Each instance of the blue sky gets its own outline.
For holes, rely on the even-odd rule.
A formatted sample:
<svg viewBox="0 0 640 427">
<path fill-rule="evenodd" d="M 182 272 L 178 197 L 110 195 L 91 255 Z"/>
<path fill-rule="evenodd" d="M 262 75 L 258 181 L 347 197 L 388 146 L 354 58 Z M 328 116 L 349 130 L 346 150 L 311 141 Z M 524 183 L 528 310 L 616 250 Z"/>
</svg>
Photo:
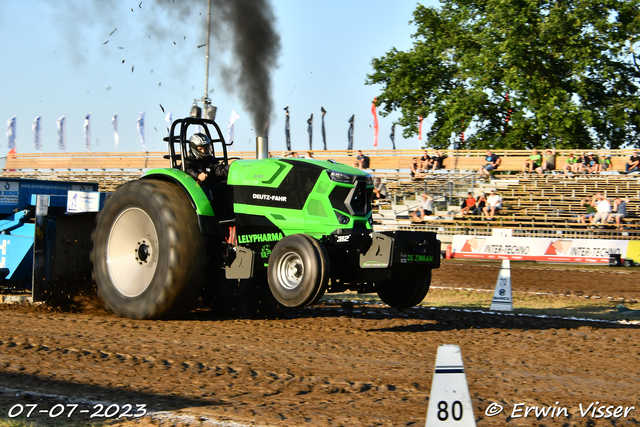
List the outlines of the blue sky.
<svg viewBox="0 0 640 427">
<path fill-rule="evenodd" d="M 49 0 L 1 0 L 0 5 L 0 122 L 5 130 L 7 120 L 17 115 L 17 147 L 19 152 L 34 152 L 32 124 L 36 116 L 42 115 L 42 152 L 58 152 L 56 118 L 67 115 L 67 151 L 85 151 L 83 131 L 84 115 L 91 112 L 91 151 L 116 151 L 111 117 L 118 112 L 120 141 L 118 151 L 143 151 L 136 126 L 137 113 L 144 111 L 146 118 L 145 138 L 147 151 L 163 151 L 167 146 L 161 141 L 166 131 L 165 112 L 172 111 L 174 119 L 187 116 L 194 99 L 202 97 L 204 90 L 205 48 L 196 48 L 203 43 L 207 0 L 174 0 L 190 6 L 191 15 L 171 16 L 173 11 L 159 5 L 159 0 L 68 0 L 64 2 Z M 393 47 L 402 50 L 411 49 L 415 27 L 409 24 L 417 3 L 412 1 L 273 0 L 276 30 L 280 33 L 282 47 L 277 67 L 272 74 L 274 107 L 269 136 L 271 150 L 284 150 L 285 105 L 290 107 L 293 150 L 308 150 L 307 118 L 314 112 L 314 150 L 321 149 L 320 106 L 325 107 L 328 149 L 346 149 L 349 117 L 355 113 L 354 149 L 373 149 L 371 102 L 381 88 L 364 84 L 373 57 L 380 57 Z M 233 71 L 237 67 L 232 56 L 222 48 L 223 40 L 212 46 L 209 85 L 211 102 L 218 107 L 216 120 L 225 131 L 233 108 L 240 116 L 235 126 L 235 150 L 254 150 L 257 133 L 237 93 L 226 90 L 217 71 L 224 66 Z M 390 130 L 395 115 L 378 118 L 380 124 L 379 149 L 391 149 Z M 418 149 L 421 145 L 417 137 L 404 140 L 401 127 L 396 127 L 396 148 Z M 3 131 L 0 141 L 0 155 L 7 153 L 7 140 Z M 217 19 L 214 11 L 213 22 L 224 34 L 226 25 Z M 439 6 L 435 0 L 421 4 Z"/>
</svg>

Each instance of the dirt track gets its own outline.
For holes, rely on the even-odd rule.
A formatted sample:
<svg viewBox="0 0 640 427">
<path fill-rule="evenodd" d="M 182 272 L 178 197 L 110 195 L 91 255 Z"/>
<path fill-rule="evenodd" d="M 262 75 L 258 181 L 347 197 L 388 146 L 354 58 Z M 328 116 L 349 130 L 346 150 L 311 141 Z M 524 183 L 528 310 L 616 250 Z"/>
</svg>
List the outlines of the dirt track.
<svg viewBox="0 0 640 427">
<path fill-rule="evenodd" d="M 275 320 L 216 319 L 211 312 L 195 312 L 188 320 L 167 322 L 137 321 L 117 318 L 100 311 L 72 314 L 3 307 L 0 311 L 0 388 L 0 420 L 16 405 L 37 404 L 37 410 L 76 403 L 93 411 L 94 401 L 123 405 L 146 404 L 149 411 L 170 411 L 171 415 L 141 420 L 142 425 L 213 425 L 211 420 L 231 420 L 251 425 L 386 426 L 424 425 L 437 346 L 447 343 L 460 345 L 478 425 L 640 425 L 640 326 L 486 314 L 421 308 L 399 312 L 380 306 L 356 304 L 353 308 L 342 308 L 339 303 L 327 303 Z M 621 274 L 616 268 L 599 272 L 574 270 L 550 271 L 543 268 L 517 268 L 512 269 L 514 288 L 534 292 L 640 299 L 638 274 Z M 498 271 L 498 265 L 450 262 L 434 274 L 433 285 L 493 289 Z M 515 404 L 530 406 L 566 407 L 571 417 L 509 418 Z M 626 417 L 599 418 L 579 413 L 580 403 L 585 408 L 598 400 L 600 405 L 634 407 Z M 491 418 L 484 413 L 492 402 L 504 406 L 504 412 Z M 75 412 L 68 420 L 81 424 L 89 417 Z M 39 414 L 28 421 L 52 422 L 51 416 Z M 35 392 L 63 397 L 43 397 Z M 123 424 L 139 424 L 133 418 Z"/>
</svg>

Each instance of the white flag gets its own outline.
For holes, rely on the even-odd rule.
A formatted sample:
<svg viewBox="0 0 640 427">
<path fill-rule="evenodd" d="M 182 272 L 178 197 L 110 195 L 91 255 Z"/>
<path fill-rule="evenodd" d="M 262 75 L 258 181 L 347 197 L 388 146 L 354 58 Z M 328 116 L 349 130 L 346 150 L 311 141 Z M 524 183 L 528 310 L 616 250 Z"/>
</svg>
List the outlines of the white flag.
<svg viewBox="0 0 640 427">
<path fill-rule="evenodd" d="M 62 152 L 66 151 L 66 132 L 65 127 L 66 115 L 62 116 L 56 120 L 57 125 L 59 150 Z"/>
<path fill-rule="evenodd" d="M 38 115 L 34 120 L 32 127 L 34 134 L 34 149 L 39 152 L 41 151 L 41 121 L 42 115 Z"/>
<path fill-rule="evenodd" d="M 168 123 L 167 128 L 167 136 L 169 136 L 171 126 L 173 121 L 172 116 L 172 111 L 168 111 L 170 112 L 166 114 L 165 121 Z"/>
<path fill-rule="evenodd" d="M 16 116 L 15 114 L 12 118 L 7 121 L 7 130 L 6 132 L 8 145 L 8 149 L 10 150 L 15 148 L 16 140 Z"/>
<path fill-rule="evenodd" d="M 90 126 L 90 119 L 91 113 L 87 113 L 89 114 L 86 114 L 83 127 L 84 133 L 85 147 L 86 151 L 91 151 L 91 147 Z"/>
<path fill-rule="evenodd" d="M 118 126 L 118 115 L 119 114 L 115 113 L 111 120 L 113 126 L 114 132 L 115 148 L 117 151 L 119 141 Z"/>
<path fill-rule="evenodd" d="M 234 127 L 235 121 L 239 119 L 240 118 L 238 114 L 233 110 L 232 111 L 228 127 L 227 143 L 231 146 L 233 145 L 234 139 Z"/>
<path fill-rule="evenodd" d="M 138 114 L 137 124 L 137 127 L 139 134 L 140 139 L 142 146 L 143 151 L 146 151 L 145 137 L 144 133 L 144 127 L 145 113 L 144 111 Z"/>
</svg>

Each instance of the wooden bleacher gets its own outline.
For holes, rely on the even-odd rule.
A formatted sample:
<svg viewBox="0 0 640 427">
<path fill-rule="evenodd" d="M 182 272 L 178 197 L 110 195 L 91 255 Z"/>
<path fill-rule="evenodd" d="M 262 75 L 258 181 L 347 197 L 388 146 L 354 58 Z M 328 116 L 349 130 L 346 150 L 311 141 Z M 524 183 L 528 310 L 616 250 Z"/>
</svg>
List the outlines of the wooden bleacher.
<svg viewBox="0 0 640 427">
<path fill-rule="evenodd" d="M 442 151 L 448 156 L 445 160 L 445 170 L 427 174 L 421 179 L 411 179 L 408 166 L 414 157 L 420 158 L 424 150 L 365 150 L 364 154 L 370 157 L 370 172 L 385 179 L 390 198 L 376 206 L 379 223 L 389 227 L 421 229 L 430 229 L 443 233 L 484 232 L 490 234 L 491 228 L 502 227 L 524 230 L 534 234 L 573 233 L 594 237 L 604 234 L 609 238 L 640 238 L 640 175 L 566 176 L 559 172 L 541 175 L 534 174 L 524 175 L 519 173 L 530 152 L 526 150 L 494 150 L 502 159 L 502 164 L 491 183 L 479 183 L 475 172 L 484 162 L 484 150 Z M 2 176 L 98 182 L 102 191 L 113 191 L 124 182 L 138 178 L 143 170 L 169 166 L 163 152 L 83 153 L 33 153 L 17 154 L 7 157 Z M 391 203 L 417 204 L 418 195 L 425 191 L 435 194 L 439 192 L 455 192 L 453 206 L 458 205 L 466 191 L 479 191 L 483 188 L 497 188 L 503 197 L 504 210 L 492 221 L 487 221 L 480 216 L 459 218 L 449 212 L 423 224 L 411 223 L 409 212 L 398 215 L 392 214 Z M 576 218 L 585 211 L 580 204 L 583 197 L 594 195 L 598 190 L 611 200 L 618 196 L 632 198 L 626 209 L 631 216 L 624 221 L 626 230 L 590 229 L 577 223 Z M 356 151 L 337 150 L 327 151 L 319 150 L 312 154 L 314 159 L 329 160 L 351 165 L 355 161 Z M 613 170 L 623 170 L 632 150 L 597 151 L 598 155 L 613 154 Z M 562 171 L 566 156 L 572 150 L 557 150 L 556 171 Z M 253 151 L 231 151 L 230 157 L 255 158 Z M 462 177 L 470 178 L 453 190 L 450 181 Z M 275 151 L 270 153 L 273 157 L 283 157 L 288 153 Z M 300 157 L 311 157 L 309 152 L 299 152 Z"/>
</svg>

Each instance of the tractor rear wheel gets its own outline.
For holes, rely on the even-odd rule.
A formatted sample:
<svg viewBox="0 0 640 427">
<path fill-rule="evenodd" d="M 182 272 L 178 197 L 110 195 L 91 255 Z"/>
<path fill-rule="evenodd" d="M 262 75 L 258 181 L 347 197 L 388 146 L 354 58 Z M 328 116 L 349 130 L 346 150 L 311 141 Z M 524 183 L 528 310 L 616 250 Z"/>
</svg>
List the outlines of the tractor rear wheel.
<svg viewBox="0 0 640 427">
<path fill-rule="evenodd" d="M 119 316 L 140 319 L 164 319 L 181 317 L 193 307 L 199 290 L 204 284 L 204 270 L 207 260 L 206 241 L 199 229 L 195 212 L 186 194 L 176 184 L 155 180 L 139 180 L 124 184 L 110 197 L 98 217 L 92 254 L 94 276 L 99 294 L 107 309 Z"/>
<path fill-rule="evenodd" d="M 391 280 L 383 282 L 376 282 L 376 290 L 379 297 L 385 304 L 397 309 L 406 309 L 417 305 L 424 300 L 428 292 L 431 281 L 431 270 L 425 277 L 417 279 L 397 280 Z"/>
<path fill-rule="evenodd" d="M 316 244 L 311 241 L 312 237 L 302 234 L 296 234 L 285 237 L 275 245 L 269 258 L 268 275 L 269 286 L 273 295 L 277 301 L 285 307 L 294 308 L 303 307 L 313 302 L 326 289 L 329 277 L 328 264 L 325 253 L 317 248 Z"/>
</svg>

